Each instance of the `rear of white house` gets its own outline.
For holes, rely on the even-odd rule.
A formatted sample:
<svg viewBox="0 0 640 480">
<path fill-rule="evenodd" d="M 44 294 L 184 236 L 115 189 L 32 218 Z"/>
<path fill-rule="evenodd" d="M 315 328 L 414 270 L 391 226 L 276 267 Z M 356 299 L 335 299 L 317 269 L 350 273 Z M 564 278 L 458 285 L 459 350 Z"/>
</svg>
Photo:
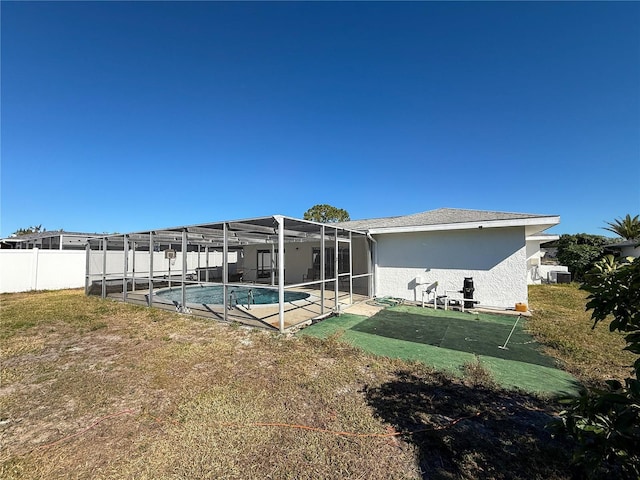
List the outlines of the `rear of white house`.
<svg viewBox="0 0 640 480">
<path fill-rule="evenodd" d="M 528 303 L 527 286 L 530 273 L 532 252 L 527 250 L 527 238 L 560 223 L 559 216 L 455 209 L 444 208 L 411 215 L 344 222 L 339 225 L 349 228 L 366 232 L 374 241 L 375 296 L 391 296 L 420 302 L 426 289 L 438 281 L 438 294 L 459 298 L 466 278 L 473 278 L 473 299 L 479 302 L 479 306 L 505 308 L 513 308 L 516 303 Z"/>
<path fill-rule="evenodd" d="M 195 284 L 202 280 L 200 273 L 207 270 L 206 282 L 223 282 L 223 225 L 227 229 L 228 261 L 226 277 L 228 282 L 277 286 L 280 274 L 286 288 L 329 289 L 333 295 L 331 302 L 359 301 L 363 298 L 391 296 L 412 301 L 433 300 L 435 294 L 459 298 L 466 279 L 473 279 L 473 298 L 482 307 L 512 308 L 518 303 L 528 303 L 527 284 L 543 282 L 548 276 L 541 261 L 540 244 L 553 238 L 541 233 L 560 222 L 559 216 L 442 208 L 411 215 L 360 220 L 325 225 L 277 216 L 243 222 L 223 222 L 148 232 L 105 237 L 95 236 L 92 246 L 86 247 L 90 235 L 55 231 L 56 238 L 26 237 L 8 239 L 0 253 L 0 292 L 78 287 L 113 274 L 125 285 L 135 285 L 154 275 L 196 278 Z M 171 272 L 165 253 L 166 249 L 176 251 L 178 262 Z M 154 236 L 153 275 L 145 272 L 152 271 L 149 239 L 152 232 Z M 279 240 L 277 227 L 279 223 L 287 223 Z M 424 294 L 437 281 L 437 289 Z M 187 235 L 187 245 L 183 246 L 182 234 Z M 99 242 L 108 243 L 108 247 L 98 246 Z M 182 249 L 188 254 L 181 261 Z M 92 252 L 97 247 L 102 253 Z"/>
</svg>

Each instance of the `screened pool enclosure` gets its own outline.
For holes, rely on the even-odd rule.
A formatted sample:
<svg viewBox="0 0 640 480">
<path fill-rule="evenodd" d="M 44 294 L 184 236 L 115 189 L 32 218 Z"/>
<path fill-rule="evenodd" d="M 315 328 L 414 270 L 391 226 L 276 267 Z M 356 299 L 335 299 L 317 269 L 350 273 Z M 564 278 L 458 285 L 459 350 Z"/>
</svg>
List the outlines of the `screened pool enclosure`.
<svg viewBox="0 0 640 480">
<path fill-rule="evenodd" d="M 324 224 L 276 215 L 262 218 L 214 223 L 92 238 L 88 241 L 85 289 L 87 294 L 227 321 L 285 331 L 333 313 L 373 295 L 372 243 L 365 233 Z"/>
</svg>

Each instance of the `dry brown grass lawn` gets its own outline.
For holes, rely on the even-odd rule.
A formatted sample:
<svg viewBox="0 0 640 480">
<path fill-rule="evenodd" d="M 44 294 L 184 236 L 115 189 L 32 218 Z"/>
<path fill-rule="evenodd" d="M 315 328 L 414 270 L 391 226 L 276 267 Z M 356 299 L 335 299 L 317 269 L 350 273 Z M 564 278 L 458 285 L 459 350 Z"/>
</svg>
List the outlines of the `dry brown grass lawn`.
<svg viewBox="0 0 640 480">
<path fill-rule="evenodd" d="M 2 372 L 0 391 L 0 479 L 106 478 L 171 479 L 225 478 L 234 479 L 338 478 L 342 479 L 437 478 L 569 478 L 566 446 L 551 439 L 544 427 L 553 412 L 552 402 L 515 392 L 506 392 L 478 382 L 483 372 L 474 371 L 469 381 L 444 377 L 420 365 L 369 356 L 333 338 L 326 341 L 285 336 L 84 296 L 81 290 L 2 295 L 0 332 Z M 317 430 L 305 430 L 288 426 L 268 426 L 264 423 L 309 426 Z M 329 432 L 348 432 L 380 436 L 344 436 Z M 408 435 L 382 436 L 393 432 L 416 432 Z"/>
<path fill-rule="evenodd" d="M 571 373 L 583 383 L 594 386 L 601 386 L 605 380 L 613 378 L 621 380 L 629 376 L 635 357 L 632 353 L 622 350 L 626 344 L 620 332 L 610 332 L 608 323 L 602 322 L 593 329 L 591 314 L 585 310 L 587 292 L 580 290 L 578 284 L 566 284 L 530 286 L 529 291 L 529 301 L 534 314 L 528 323 L 529 327 L 539 342 L 545 345 L 549 354 L 559 359 L 564 365 L 564 369 Z"/>
</svg>

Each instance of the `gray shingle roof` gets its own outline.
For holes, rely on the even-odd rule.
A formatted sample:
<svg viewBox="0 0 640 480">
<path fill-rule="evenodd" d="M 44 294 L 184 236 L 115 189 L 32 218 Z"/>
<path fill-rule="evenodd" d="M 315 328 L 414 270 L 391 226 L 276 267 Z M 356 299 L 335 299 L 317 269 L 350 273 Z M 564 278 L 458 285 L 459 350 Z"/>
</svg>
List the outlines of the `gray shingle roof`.
<svg viewBox="0 0 640 480">
<path fill-rule="evenodd" d="M 554 217 L 557 215 L 546 215 L 523 213 L 516 213 L 460 209 L 442 208 L 409 215 L 369 219 L 349 221 L 338 223 L 342 227 L 357 230 L 368 230 L 380 228 L 393 228 L 434 225 L 463 223 L 493 221 L 526 219 L 546 217 Z"/>
</svg>

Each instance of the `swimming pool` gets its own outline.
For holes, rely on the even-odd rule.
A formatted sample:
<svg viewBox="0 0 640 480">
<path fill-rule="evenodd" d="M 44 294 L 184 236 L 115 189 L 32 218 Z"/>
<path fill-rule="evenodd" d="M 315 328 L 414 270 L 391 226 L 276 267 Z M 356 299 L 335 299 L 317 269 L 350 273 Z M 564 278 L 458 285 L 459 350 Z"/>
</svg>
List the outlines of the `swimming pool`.
<svg viewBox="0 0 640 480">
<path fill-rule="evenodd" d="M 253 304 L 259 305 L 278 304 L 278 290 L 256 287 L 241 287 L 229 286 L 228 291 L 234 303 L 247 304 L 251 292 L 253 296 Z M 208 285 L 202 286 L 197 285 L 186 287 L 186 302 L 196 304 L 213 304 L 222 305 L 224 302 L 224 287 L 221 285 Z M 182 291 L 181 287 L 160 290 L 155 295 L 171 301 L 182 303 Z M 284 302 L 292 302 L 308 298 L 310 294 L 302 292 L 288 291 L 284 291 Z"/>
</svg>

